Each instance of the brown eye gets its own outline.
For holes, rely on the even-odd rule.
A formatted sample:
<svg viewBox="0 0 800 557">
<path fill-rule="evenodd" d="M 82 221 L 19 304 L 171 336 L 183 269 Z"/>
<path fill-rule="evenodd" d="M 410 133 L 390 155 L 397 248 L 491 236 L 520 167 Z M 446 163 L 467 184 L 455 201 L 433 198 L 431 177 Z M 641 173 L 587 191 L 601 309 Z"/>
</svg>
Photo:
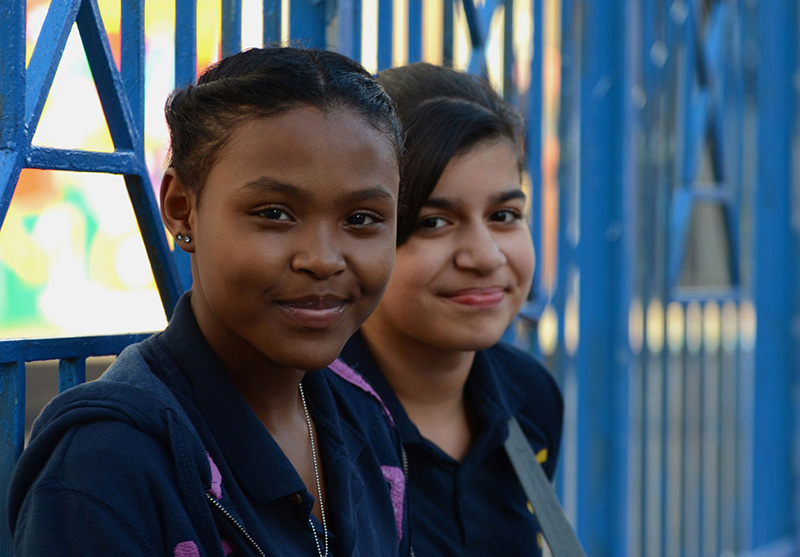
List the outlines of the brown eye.
<svg viewBox="0 0 800 557">
<path fill-rule="evenodd" d="M 431 218 L 426 218 L 420 221 L 417 225 L 418 228 L 429 229 L 434 229 L 443 227 L 445 224 L 445 220 L 439 217 L 429 217 Z"/>
<path fill-rule="evenodd" d="M 521 218 L 521 214 L 515 211 L 509 210 L 501 210 L 495 212 L 490 215 L 489 220 L 496 222 L 508 223 Z"/>
<path fill-rule="evenodd" d="M 348 225 L 359 226 L 365 226 L 376 223 L 381 221 L 378 217 L 364 212 L 352 215 L 345 220 Z"/>
<path fill-rule="evenodd" d="M 289 220 L 289 216 L 285 211 L 275 208 L 269 208 L 258 213 L 265 218 L 265 219 L 279 221 Z"/>
</svg>

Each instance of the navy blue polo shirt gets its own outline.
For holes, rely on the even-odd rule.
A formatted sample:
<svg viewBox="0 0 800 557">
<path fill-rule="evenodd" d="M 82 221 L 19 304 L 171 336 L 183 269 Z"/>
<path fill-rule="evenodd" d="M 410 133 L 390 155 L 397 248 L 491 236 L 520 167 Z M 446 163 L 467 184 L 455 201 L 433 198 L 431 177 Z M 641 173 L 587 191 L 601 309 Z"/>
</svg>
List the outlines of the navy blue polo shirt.
<svg viewBox="0 0 800 557">
<path fill-rule="evenodd" d="M 563 403 L 559 388 L 550 373 L 530 355 L 503 343 L 477 353 L 465 387 L 465 396 L 473 411 L 477 426 L 475 441 L 461 462 L 455 460 L 422 435 L 412 422 L 378 367 L 361 334 L 357 333 L 347 344 L 340 358 L 369 382 L 388 408 L 397 426 L 407 455 L 409 500 L 413 535 L 412 546 L 417 557 L 449 556 L 458 557 L 497 555 L 518 556 L 541 555 L 539 528 L 503 445 L 508 433 L 507 421 L 512 415 L 516 417 L 547 475 L 552 479 L 559 449 L 562 423 Z"/>
<path fill-rule="evenodd" d="M 71 389 L 56 398 L 37 423 L 31 442 L 16 471 L 10 499 L 10 518 L 15 540 L 15 555 L 71 554 L 180 555 L 317 555 L 315 536 L 323 544 L 322 526 L 311 512 L 314 500 L 293 466 L 223 370 L 200 332 L 186 294 L 179 302 L 166 330 L 125 351 L 101 380 Z M 328 369 L 306 373 L 303 384 L 309 410 L 315 421 L 326 485 L 324 502 L 332 556 L 407 556 L 409 540 L 399 437 L 380 402 L 359 384 L 359 378 Z"/>
</svg>

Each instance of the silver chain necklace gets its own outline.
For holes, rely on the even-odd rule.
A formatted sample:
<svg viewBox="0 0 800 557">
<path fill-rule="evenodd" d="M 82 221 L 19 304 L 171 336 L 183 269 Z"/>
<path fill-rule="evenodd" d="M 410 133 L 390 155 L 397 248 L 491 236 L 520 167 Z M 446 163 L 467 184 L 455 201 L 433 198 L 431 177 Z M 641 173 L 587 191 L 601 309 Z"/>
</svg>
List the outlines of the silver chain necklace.
<svg viewBox="0 0 800 557">
<path fill-rule="evenodd" d="M 307 424 L 311 445 L 312 460 L 316 484 L 317 492 L 319 498 L 320 512 L 324 534 L 324 554 L 321 546 L 312 520 L 309 516 L 309 522 L 320 557 L 327 557 L 329 548 L 328 543 L 328 532 L 321 488 L 320 478 L 316 454 L 312 424 L 309 412 L 307 406 L 302 383 L 299 383 L 299 390 Z"/>
</svg>

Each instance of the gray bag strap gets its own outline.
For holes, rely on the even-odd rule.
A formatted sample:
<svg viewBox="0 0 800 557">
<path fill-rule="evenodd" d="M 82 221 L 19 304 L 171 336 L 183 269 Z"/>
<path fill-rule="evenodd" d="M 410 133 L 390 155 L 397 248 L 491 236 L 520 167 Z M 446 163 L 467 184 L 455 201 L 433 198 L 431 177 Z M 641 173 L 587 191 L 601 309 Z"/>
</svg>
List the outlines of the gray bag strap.
<svg viewBox="0 0 800 557">
<path fill-rule="evenodd" d="M 516 418 L 512 416 L 508 422 L 509 434 L 504 444 L 513 467 L 533 508 L 543 534 L 554 557 L 585 557 L 585 553 L 567 519 L 551 485 L 536 457 Z"/>
</svg>

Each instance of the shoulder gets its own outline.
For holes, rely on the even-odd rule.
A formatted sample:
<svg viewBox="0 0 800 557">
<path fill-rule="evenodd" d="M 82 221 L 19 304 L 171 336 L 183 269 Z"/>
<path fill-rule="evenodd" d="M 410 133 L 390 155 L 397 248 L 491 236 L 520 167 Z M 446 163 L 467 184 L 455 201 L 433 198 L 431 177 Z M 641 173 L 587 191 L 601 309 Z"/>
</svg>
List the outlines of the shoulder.
<svg viewBox="0 0 800 557">
<path fill-rule="evenodd" d="M 173 508 L 179 499 L 171 470 L 171 457 L 164 444 L 132 424 L 117 420 L 102 419 L 72 425 L 66 429 L 59 428 L 59 440 L 51 444 L 47 442 L 48 432 L 32 442 L 19 461 L 9 492 L 9 513 L 19 551 L 34 553 L 43 547 L 39 538 L 49 538 L 51 545 L 74 548 L 85 537 L 82 533 L 88 523 L 102 528 L 103 533 L 97 541 L 101 544 L 112 536 L 117 539 L 122 552 L 156 552 L 161 548 L 151 542 L 159 538 L 160 524 L 151 518 L 158 499 L 173 499 Z"/>
<path fill-rule="evenodd" d="M 484 351 L 496 374 L 498 383 L 513 415 L 517 418 L 523 431 L 533 446 L 549 477 L 553 475 L 560 447 L 563 420 L 564 404 L 560 388 L 552 374 L 544 365 L 531 355 L 509 344 L 500 343 Z"/>
<path fill-rule="evenodd" d="M 563 402 L 560 389 L 551 372 L 538 360 L 530 354 L 512 345 L 502 342 L 482 351 L 497 373 L 497 378 L 506 395 L 521 397 L 523 402 L 532 399 L 542 403 L 552 403 L 557 406 L 563 406 Z"/>
</svg>

